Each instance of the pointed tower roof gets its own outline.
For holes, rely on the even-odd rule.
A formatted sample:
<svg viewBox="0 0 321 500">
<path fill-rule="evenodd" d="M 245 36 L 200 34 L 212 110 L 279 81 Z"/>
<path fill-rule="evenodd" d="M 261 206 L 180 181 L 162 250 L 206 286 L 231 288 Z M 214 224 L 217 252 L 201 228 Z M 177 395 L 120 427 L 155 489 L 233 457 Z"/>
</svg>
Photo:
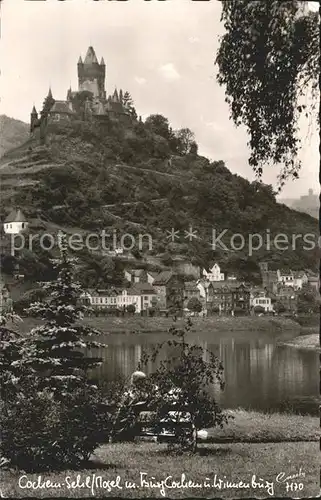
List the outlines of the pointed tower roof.
<svg viewBox="0 0 321 500">
<path fill-rule="evenodd" d="M 113 99 L 116 101 L 120 100 L 119 99 L 117 89 L 115 88 L 113 95 Z"/>
<path fill-rule="evenodd" d="M 120 89 L 119 94 L 119 100 L 122 101 L 123 97 L 123 93 L 122 89 Z"/>
<path fill-rule="evenodd" d="M 78 64 L 83 64 L 82 57 L 80 56 L 78 60 Z"/>
<path fill-rule="evenodd" d="M 52 98 L 53 97 L 52 94 L 51 86 L 50 88 L 49 86 L 48 97 Z"/>
<path fill-rule="evenodd" d="M 31 114 L 33 114 L 37 115 L 38 114 L 36 110 L 35 106 L 34 104 L 32 110 Z"/>
<path fill-rule="evenodd" d="M 101 66 L 105 66 L 105 62 L 103 57 L 102 56 L 100 64 Z"/>
<path fill-rule="evenodd" d="M 27 222 L 27 220 L 20 208 L 15 208 L 17 209 L 14 209 L 9 213 L 4 222 L 6 223 L 19 222 Z"/>
<path fill-rule="evenodd" d="M 70 100 L 72 95 L 72 91 L 71 86 L 70 86 L 67 92 L 67 100 Z"/>
<path fill-rule="evenodd" d="M 87 51 L 86 58 L 85 56 L 84 64 L 89 64 L 98 63 L 98 61 L 94 50 L 92 46 L 90 46 Z"/>
</svg>

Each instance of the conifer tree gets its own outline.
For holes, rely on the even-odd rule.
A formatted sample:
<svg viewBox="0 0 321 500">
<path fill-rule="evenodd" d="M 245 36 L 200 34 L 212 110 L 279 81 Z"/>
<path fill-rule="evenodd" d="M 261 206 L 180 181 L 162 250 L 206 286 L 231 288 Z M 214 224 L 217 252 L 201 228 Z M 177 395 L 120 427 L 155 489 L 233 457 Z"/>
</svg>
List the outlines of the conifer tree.
<svg viewBox="0 0 321 500">
<path fill-rule="evenodd" d="M 128 91 L 124 91 L 126 92 L 122 95 L 122 101 L 124 105 L 129 111 L 131 115 L 134 119 L 137 119 L 137 114 L 136 110 L 134 106 L 134 102 L 132 98 L 130 93 Z"/>
<path fill-rule="evenodd" d="M 18 380 L 17 375 L 21 373 L 18 367 L 15 368 L 10 365 L 19 358 L 19 339 L 21 342 L 21 335 L 14 329 L 14 325 L 18 322 L 23 320 L 12 311 L 0 314 L 0 399 L 2 400 L 11 398 L 12 393 L 12 389 L 15 385 L 16 380 Z M 11 323 L 11 327 L 7 326 Z"/>
<path fill-rule="evenodd" d="M 61 257 L 57 264 L 57 280 L 42 284 L 48 293 L 44 300 L 33 303 L 29 309 L 29 313 L 43 320 L 43 324 L 31 330 L 29 335 L 17 339 L 11 338 L 7 330 L 2 331 L 0 365 L 5 370 L 1 375 L 0 383 L 5 382 L 4 391 L 1 389 L 0 414 L 0 425 L 1 431 L 0 454 L 13 465 L 28 471 L 47 470 L 54 468 L 78 466 L 84 460 L 88 460 L 93 451 L 108 438 L 110 415 L 106 410 L 103 396 L 96 385 L 90 382 L 88 371 L 102 360 L 96 357 L 90 357 L 85 353 L 91 348 L 104 345 L 91 340 L 92 335 L 101 333 L 80 324 L 85 308 L 79 302 L 81 287 L 73 280 L 73 262 L 68 256 L 63 235 L 60 242 Z"/>
<path fill-rule="evenodd" d="M 46 388 L 55 393 L 58 397 L 65 396 L 86 383 L 88 370 L 101 363 L 101 357 L 91 357 L 86 354 L 90 349 L 99 347 L 104 344 L 92 340 L 92 336 L 101 332 L 80 323 L 87 307 L 80 303 L 81 285 L 73 280 L 73 264 L 72 259 L 68 258 L 65 243 L 65 239 L 63 235 L 60 240 L 61 259 L 55 265 L 57 269 L 57 280 L 43 283 L 43 288 L 47 293 L 48 298 L 40 302 L 34 302 L 27 311 L 29 315 L 41 318 L 44 323 L 32 329 L 29 335 L 23 343 L 21 350 L 21 359 L 16 361 L 15 365 L 31 370 L 31 377 L 36 378 L 40 389 Z"/>
</svg>

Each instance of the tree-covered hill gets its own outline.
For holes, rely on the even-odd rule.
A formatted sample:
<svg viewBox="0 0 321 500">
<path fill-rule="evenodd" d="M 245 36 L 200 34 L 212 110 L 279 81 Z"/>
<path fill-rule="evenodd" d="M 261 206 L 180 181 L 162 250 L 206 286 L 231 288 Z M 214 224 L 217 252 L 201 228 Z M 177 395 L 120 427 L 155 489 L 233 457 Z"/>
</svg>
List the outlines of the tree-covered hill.
<svg viewBox="0 0 321 500">
<path fill-rule="evenodd" d="M 211 162 L 197 153 L 197 145 L 187 129 L 174 133 L 165 118 L 160 115 L 153 115 L 144 122 L 136 121 L 129 126 L 107 120 L 102 123 L 79 121 L 68 124 L 59 123 L 49 126 L 46 145 L 40 146 L 35 139 L 4 155 L 0 163 L 0 170 L 3 200 L 1 216 L 5 216 L 13 202 L 21 206 L 29 217 L 37 217 L 56 227 L 76 227 L 86 231 L 117 230 L 118 234 L 131 233 L 134 237 L 148 233 L 152 238 L 152 249 L 135 250 L 138 258 L 157 256 L 169 265 L 172 258 L 179 255 L 198 265 L 206 266 L 218 259 L 228 273 L 237 272 L 248 279 L 260 280 L 258 264 L 262 260 L 270 262 L 271 268 L 288 267 L 295 269 L 317 269 L 317 251 L 309 249 L 312 245 L 303 245 L 302 235 L 317 235 L 317 220 L 277 203 L 271 186 L 249 181 L 230 172 L 221 160 Z M 249 234 L 260 233 L 264 243 L 261 249 L 250 252 L 248 246 Z M 272 242 L 277 234 L 285 234 L 290 244 L 279 243 L 279 249 Z M 217 236 L 223 231 L 222 244 L 213 249 L 213 229 Z M 230 242 L 236 232 L 243 236 L 234 236 L 234 246 L 238 247 L 245 240 L 244 249 L 236 250 Z M 172 242 L 168 232 L 173 228 L 180 233 Z M 196 232 L 194 237 L 184 233 L 191 228 Z M 253 246 L 257 245 L 260 236 L 253 236 Z M 300 234 L 296 240 L 293 246 L 293 238 Z"/>
<path fill-rule="evenodd" d="M 29 133 L 29 125 L 19 120 L 14 119 L 9 117 L 5 115 L 0 115 L 0 157 L 6 152 L 18 146 L 23 143 L 28 139 Z"/>
</svg>

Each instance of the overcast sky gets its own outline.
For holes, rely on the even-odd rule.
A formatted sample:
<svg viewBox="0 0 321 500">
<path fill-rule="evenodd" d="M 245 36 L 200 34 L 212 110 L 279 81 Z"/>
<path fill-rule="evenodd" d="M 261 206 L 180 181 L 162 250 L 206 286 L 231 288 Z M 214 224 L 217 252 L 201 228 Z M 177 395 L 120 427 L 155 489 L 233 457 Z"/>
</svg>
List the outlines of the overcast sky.
<svg viewBox="0 0 321 500">
<path fill-rule="evenodd" d="M 93 46 L 99 60 L 103 55 L 106 65 L 106 82 L 107 94 L 112 93 L 115 87 L 130 91 L 138 113 L 145 117 L 152 113 L 161 113 L 168 118 L 173 128 L 188 127 L 194 131 L 199 145 L 199 152 L 214 160 L 224 160 L 231 171 L 253 180 L 251 169 L 248 165 L 247 136 L 245 130 L 235 128 L 229 117 L 228 107 L 224 100 L 224 90 L 216 82 L 216 70 L 214 60 L 222 28 L 220 21 L 221 5 L 215 0 L 208 1 L 176 0 L 159 1 L 130 0 L 126 1 L 58 0 L 35 1 L 19 0 L 4 0 L 1 4 L 1 33 L 0 50 L 1 72 L 0 90 L 1 100 L 0 113 L 29 122 L 29 114 L 34 103 L 39 111 L 50 84 L 55 99 L 65 99 L 69 84 L 77 91 L 77 62 L 80 54 L 83 58 L 89 45 Z M 314 127 L 310 131 L 306 123 L 302 125 L 302 135 L 304 142 L 301 157 L 303 164 L 301 178 L 295 182 L 289 182 L 281 197 L 295 197 L 304 194 L 310 187 L 318 191 L 318 171 L 319 167 L 318 136 Z M 271 167 L 263 180 L 276 185 L 276 169 Z"/>
</svg>

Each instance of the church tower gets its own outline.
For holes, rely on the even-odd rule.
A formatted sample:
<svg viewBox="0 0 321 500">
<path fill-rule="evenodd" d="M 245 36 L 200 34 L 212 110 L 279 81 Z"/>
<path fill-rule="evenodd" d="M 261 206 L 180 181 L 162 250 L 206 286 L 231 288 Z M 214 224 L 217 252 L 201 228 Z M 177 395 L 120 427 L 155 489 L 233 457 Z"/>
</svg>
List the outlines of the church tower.
<svg viewBox="0 0 321 500">
<path fill-rule="evenodd" d="M 105 65 L 103 57 L 99 65 L 94 49 L 91 45 L 87 51 L 87 53 L 84 62 L 80 56 L 77 66 L 78 68 L 78 88 L 79 92 L 84 91 L 88 91 L 92 92 L 94 97 L 104 99 L 106 98 L 105 83 Z"/>
</svg>

